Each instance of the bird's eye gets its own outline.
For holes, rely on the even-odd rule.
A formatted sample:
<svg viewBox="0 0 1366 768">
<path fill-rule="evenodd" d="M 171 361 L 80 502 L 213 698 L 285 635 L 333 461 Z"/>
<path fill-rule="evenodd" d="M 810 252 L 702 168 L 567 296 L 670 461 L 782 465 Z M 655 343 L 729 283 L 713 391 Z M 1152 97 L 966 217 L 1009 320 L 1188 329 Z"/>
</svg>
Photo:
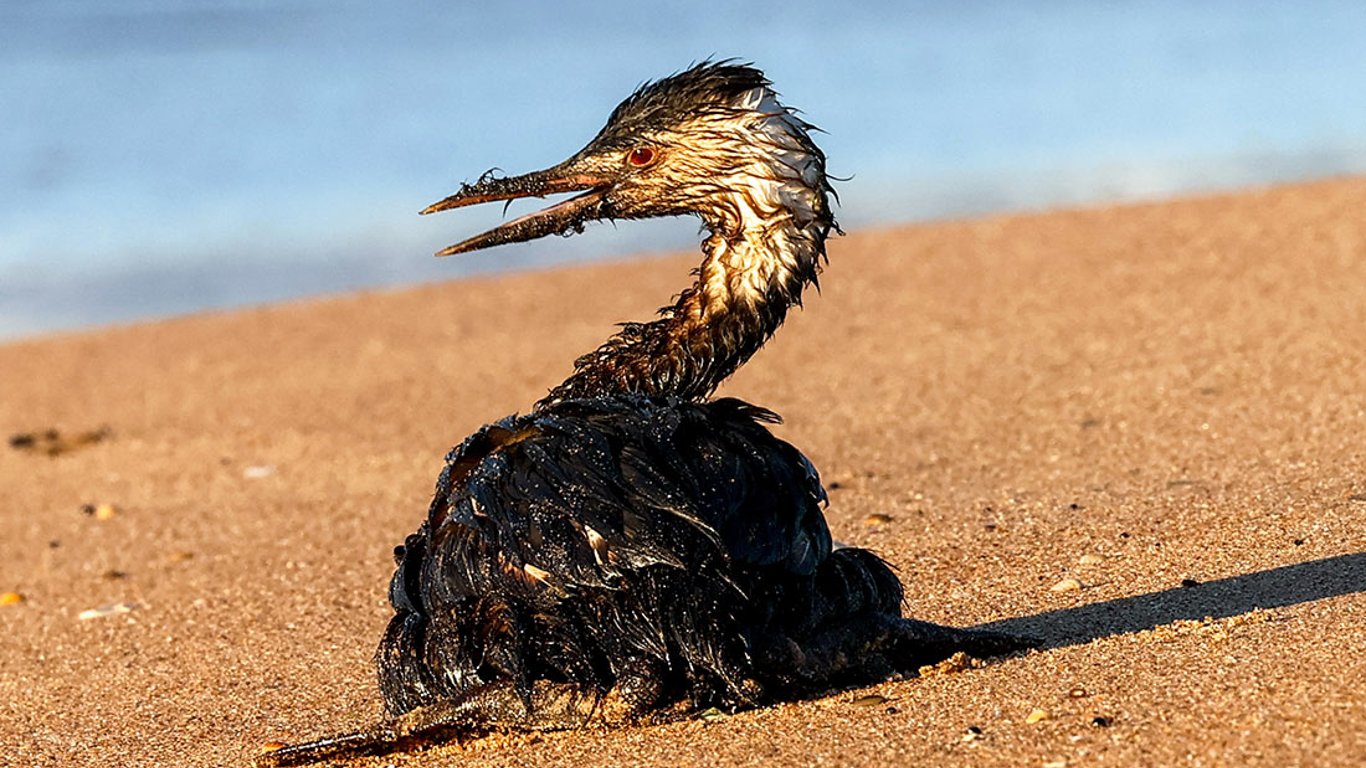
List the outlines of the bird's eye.
<svg viewBox="0 0 1366 768">
<path fill-rule="evenodd" d="M 632 166 L 639 168 L 646 167 L 654 163 L 657 157 L 657 153 L 653 148 L 644 146 L 633 149 L 627 156 L 627 162 Z"/>
</svg>

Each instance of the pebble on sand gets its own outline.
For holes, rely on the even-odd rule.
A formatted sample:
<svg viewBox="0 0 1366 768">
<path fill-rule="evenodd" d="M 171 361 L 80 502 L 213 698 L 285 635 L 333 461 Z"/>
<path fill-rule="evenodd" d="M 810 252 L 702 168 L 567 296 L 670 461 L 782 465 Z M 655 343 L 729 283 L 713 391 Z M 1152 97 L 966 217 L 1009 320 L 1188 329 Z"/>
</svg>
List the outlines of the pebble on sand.
<svg viewBox="0 0 1366 768">
<path fill-rule="evenodd" d="M 19 604 L 25 602 L 26 598 L 23 594 L 11 591 L 9 592 L 0 593 L 0 606 L 5 606 Z"/>
<path fill-rule="evenodd" d="M 1025 723 L 1031 725 L 1051 718 L 1050 712 L 1040 708 L 1034 708 L 1025 719 Z"/>
</svg>

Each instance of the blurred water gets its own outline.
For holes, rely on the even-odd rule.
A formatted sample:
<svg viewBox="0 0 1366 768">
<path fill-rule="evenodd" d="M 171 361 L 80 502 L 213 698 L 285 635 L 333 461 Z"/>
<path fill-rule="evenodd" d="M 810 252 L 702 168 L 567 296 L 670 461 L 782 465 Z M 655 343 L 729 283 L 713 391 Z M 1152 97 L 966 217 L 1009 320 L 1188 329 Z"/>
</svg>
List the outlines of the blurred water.
<svg viewBox="0 0 1366 768">
<path fill-rule="evenodd" d="M 497 208 L 419 219 L 414 212 L 495 164 L 513 173 L 557 162 L 593 135 L 616 102 L 643 80 L 667 74 L 711 54 L 753 60 L 820 126 L 833 173 L 855 177 L 840 187 L 842 221 L 849 226 L 1181 192 L 1366 171 L 1366 4 L 1356 0 L 1157 2 L 870 2 L 841 7 L 829 2 L 644 4 L 639 2 L 446 4 L 303 0 L 5 0 L 0 3 L 0 337 L 304 295 L 634 252 L 691 247 L 697 232 L 693 221 L 631 223 L 449 261 L 427 254 L 499 220 Z"/>
</svg>

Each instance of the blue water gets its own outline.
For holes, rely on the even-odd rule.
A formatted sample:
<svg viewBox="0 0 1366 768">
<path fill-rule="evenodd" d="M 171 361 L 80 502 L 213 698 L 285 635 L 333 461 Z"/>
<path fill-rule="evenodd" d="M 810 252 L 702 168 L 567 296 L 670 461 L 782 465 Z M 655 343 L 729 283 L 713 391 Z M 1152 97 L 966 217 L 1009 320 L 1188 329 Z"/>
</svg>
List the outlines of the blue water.
<svg viewBox="0 0 1366 768">
<path fill-rule="evenodd" d="M 497 207 L 424 218 L 414 212 L 493 165 L 513 173 L 557 162 L 593 135 L 616 102 L 644 79 L 664 75 L 709 55 L 749 58 L 767 70 L 789 100 L 829 133 L 820 139 L 838 176 L 846 226 L 1142 197 L 1366 171 L 1366 4 L 1359 0 L 1103 2 L 782 2 L 649 4 L 619 0 L 595 3 L 392 3 L 291 0 L 3 0 L 0 4 L 0 337 L 561 261 L 692 246 L 695 221 L 631 223 L 457 259 L 433 260 L 429 253 L 499 220 Z"/>
</svg>

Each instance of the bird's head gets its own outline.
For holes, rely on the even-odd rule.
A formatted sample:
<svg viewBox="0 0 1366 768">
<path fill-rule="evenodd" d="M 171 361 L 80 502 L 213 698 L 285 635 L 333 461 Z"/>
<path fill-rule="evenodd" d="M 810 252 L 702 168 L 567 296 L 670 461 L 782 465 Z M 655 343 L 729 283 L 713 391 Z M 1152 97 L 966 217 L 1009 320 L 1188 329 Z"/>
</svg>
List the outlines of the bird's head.
<svg viewBox="0 0 1366 768">
<path fill-rule="evenodd" d="M 446 256 L 556 234 L 566 235 L 581 231 L 588 221 L 696 214 L 713 230 L 734 233 L 779 222 L 818 228 L 821 237 L 834 225 L 823 153 L 809 137 L 813 128 L 781 103 L 763 73 L 753 67 L 726 62 L 708 62 L 641 87 L 614 110 L 606 125 L 590 143 L 564 162 L 544 170 L 506 178 L 488 174 L 424 210 L 424 214 L 481 203 L 572 192 L 581 193 L 537 212 L 522 216 L 438 252 Z"/>
</svg>

